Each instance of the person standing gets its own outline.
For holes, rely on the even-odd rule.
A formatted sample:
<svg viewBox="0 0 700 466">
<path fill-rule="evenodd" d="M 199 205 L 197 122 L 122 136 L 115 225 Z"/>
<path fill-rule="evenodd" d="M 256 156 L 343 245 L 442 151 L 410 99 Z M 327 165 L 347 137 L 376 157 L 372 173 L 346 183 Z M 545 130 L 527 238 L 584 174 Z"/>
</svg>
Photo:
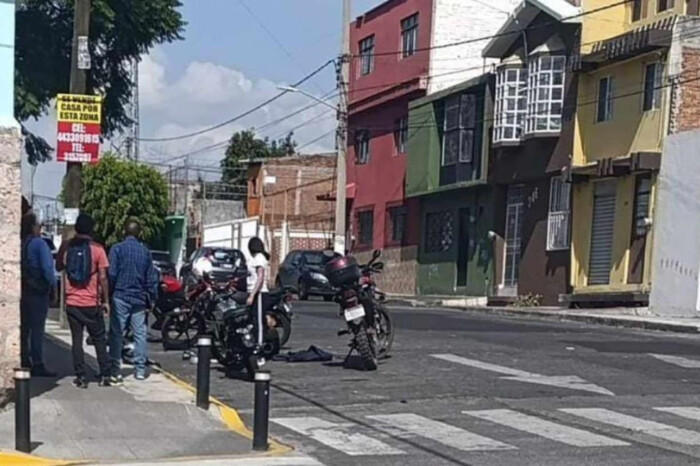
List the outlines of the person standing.
<svg viewBox="0 0 700 466">
<path fill-rule="evenodd" d="M 79 214 L 75 226 L 76 236 L 69 241 L 61 245 L 58 255 L 57 269 L 66 271 L 66 312 L 72 337 L 72 354 L 75 374 L 74 385 L 79 388 L 88 388 L 83 346 L 83 333 L 85 328 L 94 344 L 99 366 L 98 382 L 100 386 L 109 386 L 109 361 L 106 349 L 106 332 L 104 316 L 110 314 L 109 289 L 107 274 L 109 263 L 104 248 L 92 239 L 94 224 L 93 218 L 85 214 Z"/>
<path fill-rule="evenodd" d="M 123 378 L 120 372 L 125 326 L 130 322 L 135 344 L 134 352 L 135 380 L 144 380 L 146 376 L 147 348 L 146 342 L 147 334 L 147 324 L 146 313 L 156 301 L 158 289 L 158 275 L 153 263 L 151 252 L 139 241 L 141 227 L 138 221 L 132 219 L 127 221 L 125 228 L 126 237 L 124 241 L 113 246 L 109 254 L 110 265 L 109 276 L 113 289 L 114 311 L 111 316 L 109 338 L 111 362 L 111 383 L 118 385 L 123 383 Z"/>
<path fill-rule="evenodd" d="M 20 326 L 21 330 L 21 362 L 23 367 L 31 368 L 31 375 L 37 377 L 55 377 L 56 373 L 49 371 L 44 364 L 43 353 L 43 347 L 45 327 L 51 295 L 56 292 L 56 283 L 54 271 L 54 263 L 49 246 L 41 236 L 41 226 L 34 213 L 26 213 L 22 219 L 21 229 L 22 241 L 21 261 L 22 279 L 22 293 L 20 302 L 21 318 Z"/>
<path fill-rule="evenodd" d="M 251 259 L 248 264 L 248 272 L 247 289 L 248 293 L 247 306 L 253 306 L 256 313 L 256 317 L 258 336 L 258 348 L 262 347 L 264 332 L 263 310 L 266 306 L 266 295 L 269 291 L 268 283 L 269 279 L 269 262 L 270 254 L 265 250 L 263 241 L 258 237 L 254 237 L 249 240 L 248 247 L 251 257 Z"/>
</svg>

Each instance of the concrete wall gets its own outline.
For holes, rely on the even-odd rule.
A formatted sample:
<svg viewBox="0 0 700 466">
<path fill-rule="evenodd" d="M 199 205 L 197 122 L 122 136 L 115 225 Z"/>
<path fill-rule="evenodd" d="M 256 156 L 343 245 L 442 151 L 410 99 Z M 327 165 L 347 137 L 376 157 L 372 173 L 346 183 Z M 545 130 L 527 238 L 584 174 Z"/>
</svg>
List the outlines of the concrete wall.
<svg viewBox="0 0 700 466">
<path fill-rule="evenodd" d="M 655 236 L 653 244 L 653 280 L 650 297 L 650 308 L 653 313 L 666 316 L 687 316 L 698 317 L 700 310 L 700 240 L 698 236 L 700 229 L 700 157 L 700 130 L 673 135 L 667 138 L 658 182 L 657 209 L 654 226 Z"/>
</svg>

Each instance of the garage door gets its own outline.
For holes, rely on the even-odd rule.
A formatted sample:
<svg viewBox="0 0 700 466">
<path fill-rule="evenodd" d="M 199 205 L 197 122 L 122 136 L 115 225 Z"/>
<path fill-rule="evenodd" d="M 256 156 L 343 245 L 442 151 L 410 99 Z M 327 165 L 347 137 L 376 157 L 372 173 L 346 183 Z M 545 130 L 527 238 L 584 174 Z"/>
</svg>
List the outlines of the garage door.
<svg viewBox="0 0 700 466">
<path fill-rule="evenodd" d="M 607 285 L 610 281 L 610 272 L 611 268 L 614 231 L 615 207 L 617 182 L 613 180 L 596 183 L 594 190 L 594 198 L 588 280 L 588 285 Z"/>
</svg>

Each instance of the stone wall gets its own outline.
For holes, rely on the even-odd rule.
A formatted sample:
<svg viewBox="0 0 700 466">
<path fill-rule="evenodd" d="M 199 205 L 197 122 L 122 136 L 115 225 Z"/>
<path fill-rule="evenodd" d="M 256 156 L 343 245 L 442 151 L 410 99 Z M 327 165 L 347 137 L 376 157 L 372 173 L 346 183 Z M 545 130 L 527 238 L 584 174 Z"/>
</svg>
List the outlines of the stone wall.
<svg viewBox="0 0 700 466">
<path fill-rule="evenodd" d="M 405 247 L 387 248 L 382 251 L 382 255 L 380 261 L 384 262 L 385 266 L 383 272 L 375 277 L 378 285 L 381 290 L 391 295 L 408 295 L 412 296 L 416 294 L 416 287 L 418 266 L 417 257 L 417 246 L 409 246 Z M 364 252 L 353 254 L 360 264 L 368 262 L 371 258 L 372 251 L 364 251 Z"/>
<path fill-rule="evenodd" d="M 21 201 L 20 168 L 21 138 L 18 129 L 0 128 L 0 217 L 2 221 L 0 225 L 0 406 L 9 398 L 13 384 L 13 368 L 19 364 L 19 310 L 20 288 L 20 241 Z"/>
</svg>

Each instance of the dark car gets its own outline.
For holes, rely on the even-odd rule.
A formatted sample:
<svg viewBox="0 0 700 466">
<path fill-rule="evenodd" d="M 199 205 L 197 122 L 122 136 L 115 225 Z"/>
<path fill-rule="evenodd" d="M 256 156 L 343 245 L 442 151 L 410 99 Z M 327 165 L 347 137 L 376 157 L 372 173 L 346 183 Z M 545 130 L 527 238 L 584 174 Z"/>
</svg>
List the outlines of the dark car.
<svg viewBox="0 0 700 466">
<path fill-rule="evenodd" d="M 216 282 L 221 283 L 229 281 L 235 278 L 239 278 L 238 286 L 241 291 L 246 290 L 246 281 L 248 272 L 246 259 L 243 253 L 237 249 L 217 247 L 202 247 L 193 252 L 188 259 L 182 266 L 180 272 L 180 280 L 187 286 L 196 280 L 192 272 L 192 267 L 195 261 L 202 257 L 207 257 L 212 264 L 213 269 L 210 277 Z"/>
<path fill-rule="evenodd" d="M 157 251 L 153 250 L 151 253 L 153 259 L 154 267 L 157 269 L 161 276 L 165 276 L 166 275 L 176 277 L 176 267 L 172 260 L 169 252 L 165 251 Z"/>
<path fill-rule="evenodd" d="M 330 301 L 334 295 L 334 291 L 327 278 L 324 273 L 324 266 L 332 257 L 327 256 L 321 251 L 302 250 L 302 251 L 291 251 L 280 266 L 277 274 L 276 283 L 277 287 L 287 286 L 297 288 L 300 299 L 305 300 L 312 296 L 322 296 L 325 300 Z M 338 257 L 337 253 L 334 257 Z"/>
</svg>

